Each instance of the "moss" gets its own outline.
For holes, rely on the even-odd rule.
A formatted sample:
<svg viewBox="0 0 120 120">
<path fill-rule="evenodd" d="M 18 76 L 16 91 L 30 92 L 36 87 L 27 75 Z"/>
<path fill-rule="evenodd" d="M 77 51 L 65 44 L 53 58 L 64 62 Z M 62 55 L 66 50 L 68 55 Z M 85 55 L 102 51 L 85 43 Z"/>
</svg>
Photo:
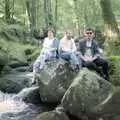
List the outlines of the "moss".
<svg viewBox="0 0 120 120">
<path fill-rule="evenodd" d="M 38 49 L 35 49 L 33 53 L 28 56 L 28 60 L 31 61 L 35 61 L 36 59 L 40 54 L 40 52 L 41 48 L 36 48 Z"/>
<path fill-rule="evenodd" d="M 7 55 L 2 51 L 0 51 L 0 73 L 1 71 L 5 65 L 7 61 Z"/>
<path fill-rule="evenodd" d="M 55 111 L 45 112 L 40 114 L 37 118 L 37 120 L 69 120 L 69 119 L 65 113 L 61 112 L 60 114 L 58 113 L 54 110 Z"/>
<path fill-rule="evenodd" d="M 110 80 L 114 85 L 119 86 L 120 84 L 120 56 L 111 56 L 109 57 L 110 67 L 109 72 L 110 76 Z"/>
<path fill-rule="evenodd" d="M 4 92 L 11 93 L 17 93 L 23 88 L 19 87 L 21 86 L 16 83 L 10 80 L 6 79 L 0 79 L 0 90 Z"/>
<path fill-rule="evenodd" d="M 111 55 L 119 56 L 120 54 L 120 41 L 114 40 L 115 39 L 107 41 L 105 43 L 105 54 L 108 56 L 113 56 Z"/>
<path fill-rule="evenodd" d="M 20 65 L 24 66 L 22 65 L 28 65 L 28 61 L 34 61 L 40 53 L 40 48 L 37 47 L 29 44 L 25 44 L 11 41 L 3 40 L 5 39 L 0 39 L 0 63 L 1 69 L 7 64 L 14 67 L 15 65 L 15 67 L 19 67 Z"/>
</svg>

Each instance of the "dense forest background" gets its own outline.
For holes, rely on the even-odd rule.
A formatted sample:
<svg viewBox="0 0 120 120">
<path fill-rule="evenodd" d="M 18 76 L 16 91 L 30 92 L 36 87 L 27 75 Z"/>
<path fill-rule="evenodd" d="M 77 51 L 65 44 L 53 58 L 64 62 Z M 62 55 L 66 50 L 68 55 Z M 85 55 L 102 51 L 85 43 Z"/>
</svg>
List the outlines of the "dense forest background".
<svg viewBox="0 0 120 120">
<path fill-rule="evenodd" d="M 120 0 L 85 0 L 87 1 L 81 0 L 0 0 L 0 65 L 3 70 L 4 65 L 15 66 L 19 63 L 24 64 L 31 62 L 33 62 L 40 53 L 41 44 L 43 39 L 46 35 L 46 30 L 50 28 L 54 29 L 56 33 L 56 36 L 59 40 L 63 36 L 63 32 L 69 28 L 73 33 L 74 38 L 77 39 L 81 38 L 85 29 L 88 28 L 93 28 L 95 31 L 95 36 L 100 43 L 104 47 L 105 55 L 108 56 L 120 56 L 120 34 L 119 30 L 120 26 Z"/>
<path fill-rule="evenodd" d="M 115 0 L 117 1 L 111 0 L 91 0 L 93 1 L 88 0 L 84 1 L 85 0 L 19 0 L 1 0 L 0 3 L 0 27 L 2 32 L 2 28 L 6 26 L 3 25 L 10 25 L 9 28 L 19 30 L 25 34 L 29 33 L 33 37 L 37 37 L 44 32 L 47 28 L 51 27 L 55 29 L 57 33 L 58 34 L 67 29 L 71 29 L 75 35 L 76 36 L 81 36 L 82 33 L 85 28 L 91 27 L 96 29 L 100 29 L 103 32 L 106 29 L 110 37 L 114 34 L 110 31 L 118 32 L 119 25 L 120 21 L 120 13 L 119 15 L 120 7 L 120 0 Z"/>
</svg>

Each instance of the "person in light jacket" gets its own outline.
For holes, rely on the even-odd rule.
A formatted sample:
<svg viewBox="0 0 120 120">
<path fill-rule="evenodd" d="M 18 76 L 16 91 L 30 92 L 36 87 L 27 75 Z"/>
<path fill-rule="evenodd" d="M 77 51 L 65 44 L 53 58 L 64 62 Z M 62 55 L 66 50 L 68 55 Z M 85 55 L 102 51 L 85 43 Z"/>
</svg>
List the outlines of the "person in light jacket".
<svg viewBox="0 0 120 120">
<path fill-rule="evenodd" d="M 59 40 L 56 40 L 54 36 L 54 31 L 52 30 L 48 30 L 48 35 L 47 33 L 48 36 L 44 39 L 43 46 L 43 47 L 40 54 L 36 60 L 33 65 L 33 75 L 32 84 L 36 83 L 35 78 L 36 80 L 36 74 L 40 72 L 44 67 L 46 59 L 47 60 L 49 60 L 47 61 L 52 60 L 58 58 L 58 52 L 59 44 Z"/>
</svg>

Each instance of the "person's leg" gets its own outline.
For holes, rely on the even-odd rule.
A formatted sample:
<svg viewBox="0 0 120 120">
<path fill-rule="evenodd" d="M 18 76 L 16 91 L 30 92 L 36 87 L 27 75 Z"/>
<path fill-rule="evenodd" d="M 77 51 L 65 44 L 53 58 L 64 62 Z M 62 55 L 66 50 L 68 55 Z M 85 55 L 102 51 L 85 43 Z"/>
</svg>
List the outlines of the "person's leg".
<svg viewBox="0 0 120 120">
<path fill-rule="evenodd" d="M 61 58 L 67 61 L 71 60 L 70 59 L 70 55 L 69 52 L 61 52 L 60 55 Z"/>
<path fill-rule="evenodd" d="M 39 71 L 39 69 L 41 62 L 41 54 L 36 60 L 33 65 L 33 73 L 32 84 L 35 84 L 36 82 L 36 75 Z"/>
<path fill-rule="evenodd" d="M 102 67 L 103 75 L 104 73 L 104 78 L 107 80 L 109 80 L 108 69 L 108 63 L 105 59 L 99 58 L 93 61 L 97 66 L 101 66 Z"/>
<path fill-rule="evenodd" d="M 70 55 L 70 60 L 71 58 L 72 63 L 75 67 L 76 70 L 80 70 L 81 66 L 81 63 L 80 58 L 79 60 L 75 52 L 71 52 Z"/>
<path fill-rule="evenodd" d="M 48 52 L 47 53 L 46 60 L 50 61 L 51 60 L 56 59 L 56 51 L 50 51 Z"/>
<path fill-rule="evenodd" d="M 91 70 L 94 70 L 99 73 L 99 72 L 98 68 L 96 64 L 90 61 L 82 61 L 83 68 L 84 67 L 86 67 Z"/>
<path fill-rule="evenodd" d="M 35 61 L 33 65 L 33 71 L 34 73 L 39 72 L 39 68 L 41 60 L 41 54 Z"/>
</svg>

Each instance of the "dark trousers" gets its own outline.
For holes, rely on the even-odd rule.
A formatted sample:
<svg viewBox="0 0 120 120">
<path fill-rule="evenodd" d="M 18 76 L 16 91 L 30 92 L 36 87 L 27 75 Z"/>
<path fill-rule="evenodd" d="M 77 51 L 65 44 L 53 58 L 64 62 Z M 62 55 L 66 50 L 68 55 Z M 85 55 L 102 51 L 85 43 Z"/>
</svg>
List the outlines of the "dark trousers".
<svg viewBox="0 0 120 120">
<path fill-rule="evenodd" d="M 82 65 L 83 67 L 87 67 L 88 69 L 92 69 L 99 73 L 100 73 L 100 71 L 99 67 L 103 68 L 102 69 L 103 75 L 102 76 L 107 80 L 109 80 L 108 69 L 108 64 L 107 60 L 101 58 L 97 58 L 97 59 L 91 62 L 86 61 L 88 62 L 84 61 L 82 61 Z"/>
</svg>

